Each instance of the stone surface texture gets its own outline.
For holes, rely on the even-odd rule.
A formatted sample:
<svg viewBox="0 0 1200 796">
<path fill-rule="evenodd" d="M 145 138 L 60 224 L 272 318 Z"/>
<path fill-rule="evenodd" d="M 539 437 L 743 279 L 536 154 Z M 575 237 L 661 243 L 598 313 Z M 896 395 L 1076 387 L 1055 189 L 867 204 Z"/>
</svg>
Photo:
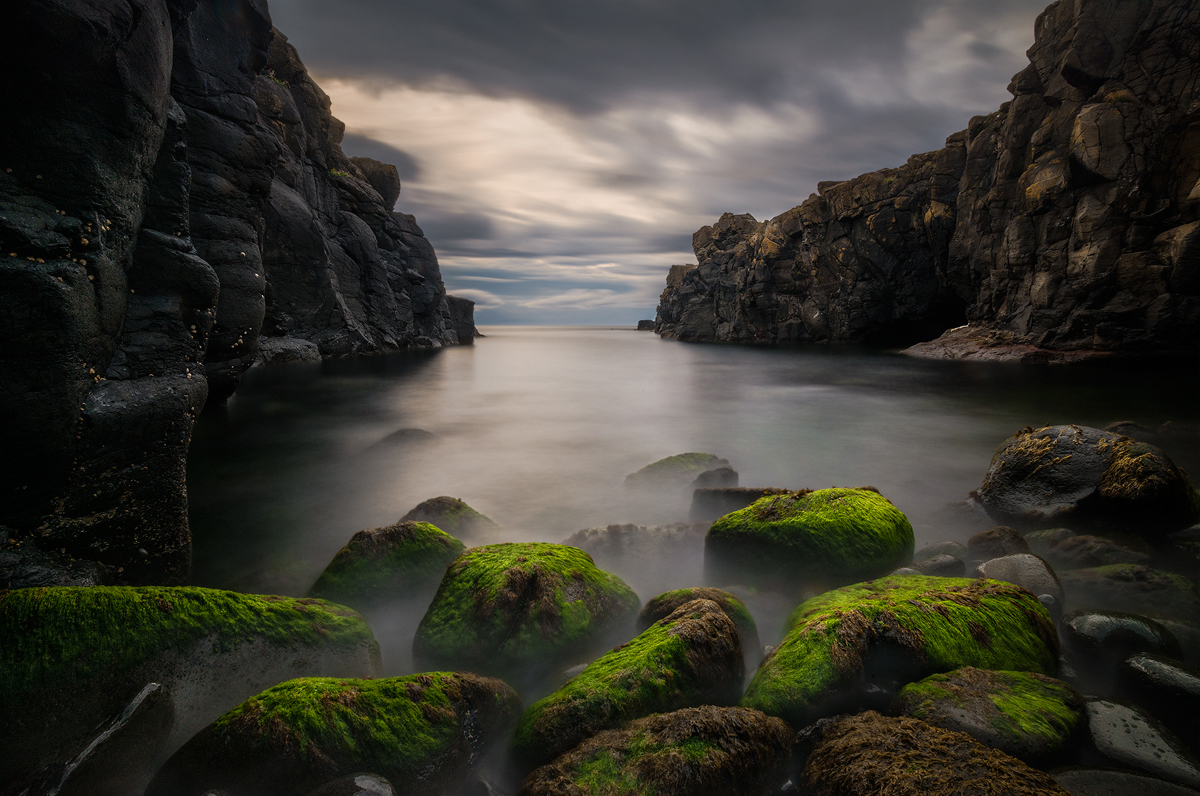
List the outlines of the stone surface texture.
<svg viewBox="0 0 1200 796">
<path fill-rule="evenodd" d="M 912 156 L 904 165 L 824 184 L 802 204 L 768 221 L 727 213 L 692 237 L 698 264 L 672 267 L 658 308 L 656 331 L 681 340 L 754 343 L 860 341 L 904 346 L 970 323 L 934 356 L 1016 359 L 1062 358 L 1062 353 L 1173 347 L 1195 351 L 1200 310 L 1200 82 L 1200 7 L 1167 0 L 1076 2 L 1058 0 L 1040 14 L 1027 66 L 1008 85 L 1013 99 L 947 139 L 944 149 Z"/>
</svg>

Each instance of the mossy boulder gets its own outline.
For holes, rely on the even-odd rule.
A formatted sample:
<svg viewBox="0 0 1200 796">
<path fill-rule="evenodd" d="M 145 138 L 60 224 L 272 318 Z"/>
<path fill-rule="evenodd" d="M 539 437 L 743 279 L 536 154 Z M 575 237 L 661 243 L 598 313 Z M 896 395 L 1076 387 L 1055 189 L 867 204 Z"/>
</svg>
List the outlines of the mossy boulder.
<svg viewBox="0 0 1200 796">
<path fill-rule="evenodd" d="M 653 714 L 702 705 L 735 705 L 741 694 L 745 673 L 742 650 L 734 623 L 717 604 L 709 600 L 694 600 L 681 606 L 630 641 L 597 659 L 560 689 L 531 706 L 521 718 L 513 743 L 514 755 L 526 769 L 547 763 L 600 731 L 616 727 L 623 722 Z"/>
<path fill-rule="evenodd" d="M 471 674 L 438 672 L 381 679 L 302 678 L 279 684 L 236 706 L 197 734 L 161 767 L 145 796 L 200 796 L 214 789 L 268 796 L 291 796 L 309 791 L 339 777 L 367 770 L 386 778 L 400 793 L 435 796 L 459 784 L 470 773 L 472 764 L 510 730 L 520 711 L 520 700 L 504 682 Z"/>
<path fill-rule="evenodd" d="M 536 769 L 525 781 L 519 796 L 616 796 L 763 796 L 778 791 L 786 781 L 794 735 L 785 722 L 753 710 L 705 706 L 656 715 L 631 722 L 623 728 L 601 732 L 549 764 Z"/>
<path fill-rule="evenodd" d="M 630 633 L 641 601 L 621 579 L 596 567 L 588 553 L 573 547 L 544 543 L 509 543 L 472 548 L 461 555 L 447 570 L 430 607 L 418 626 L 413 645 L 414 660 L 419 668 L 462 670 L 497 676 L 515 683 L 531 682 L 548 671 L 578 662 L 612 642 L 617 635 Z"/>
<path fill-rule="evenodd" d="M 488 517 L 477 511 L 460 499 L 447 496 L 439 496 L 425 501 L 416 506 L 400 519 L 398 523 L 413 522 L 424 522 L 429 523 L 456 538 L 475 539 L 485 539 L 500 530 L 500 526 Z"/>
<path fill-rule="evenodd" d="M 822 723 L 816 741 L 801 770 L 798 783 L 805 796 L 865 796 L 871 794 L 906 796 L 1070 796 L 1051 777 L 998 750 L 983 745 L 965 733 L 946 730 L 913 718 L 883 716 L 871 710 L 860 715 L 840 717 Z"/>
<path fill-rule="evenodd" d="M 760 666 L 740 704 L 784 718 L 797 728 L 823 717 L 870 708 L 885 708 L 901 686 L 933 674 L 971 666 L 988 669 L 1055 673 L 1058 649 L 1056 632 L 1045 607 L 1029 592 L 1012 584 L 993 581 L 942 578 L 914 575 L 866 582 L 822 594 L 801 604 L 788 619 L 786 636 Z"/>
<path fill-rule="evenodd" d="M 175 700 L 175 721 L 161 753 L 169 754 L 235 702 L 282 681 L 305 675 L 376 676 L 380 666 L 378 645 L 362 617 L 348 609 L 318 600 L 248 595 L 208 589 L 179 587 L 65 587 L 0 591 L 0 749 L 0 782 L 57 782 L 64 766 L 90 744 L 97 729 L 119 716 L 148 683 L 160 683 Z M 159 761 L 128 760 L 129 769 Z"/>
<path fill-rule="evenodd" d="M 761 644 L 755 620 L 743 601 L 732 593 L 712 587 L 698 587 L 668 591 L 648 601 L 637 618 L 638 631 L 643 631 L 660 620 L 668 616 L 681 606 L 698 599 L 709 600 L 717 604 L 724 613 L 733 621 L 746 658 L 756 665 L 761 653 Z"/>
<path fill-rule="evenodd" d="M 1044 763 L 1062 751 L 1083 719 L 1083 698 L 1067 684 L 1036 672 L 993 671 L 966 667 L 949 673 L 934 675 L 906 686 L 899 692 L 890 710 L 894 714 L 916 718 L 944 729 L 967 733 L 983 744 L 1028 762 Z"/>
<path fill-rule="evenodd" d="M 720 468 L 728 468 L 730 464 L 727 460 L 707 453 L 694 452 L 671 456 L 654 462 L 626 476 L 625 482 L 627 486 L 647 489 L 680 488 L 687 487 L 703 472 Z"/>
<path fill-rule="evenodd" d="M 337 553 L 310 590 L 308 596 L 334 601 L 360 610 L 387 601 L 409 598 L 421 595 L 431 596 L 449 564 L 465 550 L 463 543 L 429 523 L 410 521 L 391 526 L 360 531 Z"/>
<path fill-rule="evenodd" d="M 710 584 L 747 583 L 797 592 L 815 584 L 826 589 L 881 576 L 911 562 L 914 544 L 913 530 L 906 516 L 874 489 L 829 489 L 766 496 L 744 509 L 721 517 L 709 528 L 705 544 L 705 570 Z"/>
<path fill-rule="evenodd" d="M 1187 475 L 1158 448 L 1117 434 L 1075 424 L 1025 429 L 1005 441 L 995 453 L 977 495 L 980 504 L 994 520 L 1028 530 L 1063 526 L 1076 530 L 1124 531 L 1148 537 L 1162 536 L 1194 524 L 1200 516 L 1200 505 Z"/>
<path fill-rule="evenodd" d="M 1063 572 L 1060 578 L 1066 597 L 1066 610 L 1112 610 L 1172 619 L 1194 619 L 1200 615 L 1200 598 L 1192 581 L 1182 576 L 1135 564 L 1118 564 Z"/>
</svg>

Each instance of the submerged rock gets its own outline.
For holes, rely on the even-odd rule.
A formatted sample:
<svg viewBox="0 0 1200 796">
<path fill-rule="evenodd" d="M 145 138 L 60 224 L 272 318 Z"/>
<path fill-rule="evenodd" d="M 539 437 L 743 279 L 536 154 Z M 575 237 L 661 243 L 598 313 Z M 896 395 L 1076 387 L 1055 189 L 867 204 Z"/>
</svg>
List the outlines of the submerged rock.
<svg viewBox="0 0 1200 796">
<path fill-rule="evenodd" d="M 966 568 L 964 561 L 951 555 L 942 554 L 914 562 L 911 566 L 912 570 L 922 575 L 944 577 L 964 577 Z"/>
<path fill-rule="evenodd" d="M 1055 679 L 1033 672 L 991 671 L 968 667 L 943 674 L 937 674 L 903 687 L 893 703 L 890 712 L 918 719 L 943 729 L 967 733 L 983 744 L 1028 762 L 1044 762 L 1062 751 L 1083 719 L 1083 699 L 1072 687 Z"/>
<path fill-rule="evenodd" d="M 695 488 L 693 493 L 689 516 L 694 522 L 710 522 L 726 514 L 745 508 L 760 499 L 769 495 L 787 494 L 790 490 L 779 488 L 726 487 L 706 487 Z"/>
<path fill-rule="evenodd" d="M 475 671 L 521 683 L 574 662 L 610 642 L 614 634 L 630 631 L 641 602 L 620 578 L 597 568 L 587 553 L 569 546 L 539 543 L 478 546 L 465 552 L 447 569 L 437 593 L 416 632 L 412 653 L 419 668 Z"/>
<path fill-rule="evenodd" d="M 644 631 L 656 622 L 672 614 L 678 608 L 696 599 L 711 600 L 734 622 L 745 656 L 756 665 L 760 654 L 760 641 L 755 620 L 742 600 L 732 593 L 712 587 L 701 587 L 680 589 L 666 592 L 648 601 L 642 609 L 637 619 L 638 631 Z"/>
<path fill-rule="evenodd" d="M 309 591 L 309 596 L 337 602 L 360 610 L 387 600 L 407 598 L 427 592 L 431 595 L 444 574 L 447 566 L 463 552 L 465 546 L 452 536 L 426 522 L 405 522 L 392 526 L 359 531 L 335 556 Z"/>
<path fill-rule="evenodd" d="M 252 792 L 260 796 L 294 796 L 356 771 L 375 771 L 403 794 L 437 796 L 467 778 L 475 761 L 508 732 L 519 713 L 521 704 L 515 692 L 503 682 L 466 673 L 436 673 L 372 680 L 305 678 L 282 683 L 242 703 L 199 732 L 158 771 L 145 796 L 199 796 L 212 789 L 227 789 L 233 793 Z"/>
<path fill-rule="evenodd" d="M 1119 564 L 1107 566 L 1063 572 L 1060 579 L 1066 594 L 1066 610 L 1113 610 L 1173 619 L 1194 619 L 1200 615 L 1200 601 L 1193 583 L 1185 577 L 1134 564 Z"/>
<path fill-rule="evenodd" d="M 500 526 L 491 519 L 475 510 L 460 499 L 447 496 L 439 496 L 422 502 L 400 518 L 399 523 L 412 522 L 427 522 L 456 538 L 485 538 L 500 530 Z"/>
<path fill-rule="evenodd" d="M 247 595 L 200 588 L 136 587 L 91 587 L 11 590 L 0 595 L 0 747 L 0 781 L 14 783 L 57 782 L 65 766 L 80 755 L 100 727 L 120 716 L 148 683 L 158 683 L 175 698 L 175 720 L 163 739 L 161 754 L 169 754 L 234 702 L 284 680 L 307 675 L 376 676 L 380 667 L 378 645 L 360 616 L 342 607 L 317 600 Z M 124 759 L 127 770 L 148 776 L 158 759 Z"/>
<path fill-rule="evenodd" d="M 1116 564 L 1147 564 L 1153 557 L 1148 553 L 1138 551 L 1109 538 L 1087 534 L 1078 534 L 1067 529 L 1059 528 L 1029 534 L 1026 539 L 1034 553 L 1045 560 L 1057 571 L 1091 568 Z"/>
<path fill-rule="evenodd" d="M 1092 699 L 1086 705 L 1089 737 L 1094 764 L 1142 771 L 1163 779 L 1193 788 L 1200 788 L 1200 763 L 1169 731 L 1137 708 L 1116 702 Z"/>
<path fill-rule="evenodd" d="M 741 583 L 773 585 L 795 591 L 815 583 L 829 588 L 883 575 L 911 561 L 914 543 L 912 528 L 906 516 L 874 489 L 832 489 L 767 496 L 744 509 L 724 516 L 711 525 L 705 541 L 705 570 L 709 583 Z"/>
<path fill-rule="evenodd" d="M 784 718 L 797 728 L 836 713 L 886 707 L 901 686 L 933 674 L 971 666 L 984 669 L 1055 673 L 1058 650 L 1056 633 L 1047 611 L 1033 595 L 1015 585 L 993 581 L 910 576 L 872 581 L 827 592 L 800 605 L 789 618 L 786 635 L 777 648 L 763 661 L 743 697 L 742 704 Z"/>
<path fill-rule="evenodd" d="M 734 624 L 716 602 L 700 599 L 686 603 L 630 641 L 600 657 L 560 689 L 531 706 L 521 718 L 512 747 L 517 758 L 529 768 L 545 764 L 599 732 L 647 715 L 703 705 L 735 705 L 740 697 L 745 674 L 742 649 Z"/>
<path fill-rule="evenodd" d="M 1021 534 L 1012 528 L 1005 526 L 997 526 L 985 531 L 978 532 L 968 540 L 967 549 L 967 558 L 972 561 L 979 562 L 1016 554 L 1030 554 L 1030 547 Z"/>
<path fill-rule="evenodd" d="M 685 453 L 658 460 L 625 477 L 626 486 L 648 489 L 662 489 L 687 486 L 702 473 L 720 468 L 728 468 L 730 464 L 727 460 L 707 453 Z"/>
<path fill-rule="evenodd" d="M 1152 538 L 1160 537 L 1195 523 L 1200 515 L 1195 492 L 1187 476 L 1158 448 L 1112 433 L 1074 424 L 1023 430 L 1006 441 L 997 450 L 977 495 L 985 510 L 997 520 L 1029 528 L 1066 527 L 1077 530 L 1099 529 L 1127 532 Z"/>
<path fill-rule="evenodd" d="M 1200 739 L 1200 670 L 1175 659 L 1158 654 L 1142 652 L 1132 656 L 1117 666 L 1117 677 L 1120 691 L 1168 727 L 1190 748 L 1195 750 Z"/>
<path fill-rule="evenodd" d="M 999 793 L 1008 796 L 1070 796 L 1051 777 L 1002 752 L 983 745 L 964 733 L 949 731 L 912 718 L 891 718 L 869 711 L 860 715 L 835 718 L 822 723 L 817 740 L 800 773 L 802 792 L 810 796 L 866 796 L 885 792 L 889 796 L 988 796 Z"/>
<path fill-rule="evenodd" d="M 689 486 L 693 490 L 701 488 L 738 488 L 739 474 L 730 467 L 726 466 L 707 470 L 696 476 Z"/>
<path fill-rule="evenodd" d="M 750 709 L 703 706 L 635 720 L 622 729 L 603 731 L 549 764 L 536 769 L 525 781 L 519 796 L 561 796 L 565 794 L 654 794 L 658 796 L 763 796 L 778 791 L 786 780 L 794 734 L 785 722 Z"/>
</svg>

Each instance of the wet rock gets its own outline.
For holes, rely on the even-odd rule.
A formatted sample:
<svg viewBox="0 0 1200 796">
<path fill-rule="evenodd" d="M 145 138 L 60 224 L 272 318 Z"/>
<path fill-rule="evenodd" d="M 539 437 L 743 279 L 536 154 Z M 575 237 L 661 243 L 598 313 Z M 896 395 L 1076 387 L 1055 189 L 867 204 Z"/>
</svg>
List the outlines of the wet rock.
<svg viewBox="0 0 1200 796">
<path fill-rule="evenodd" d="M 738 473 L 730 467 L 720 467 L 700 472 L 688 487 L 693 490 L 701 488 L 737 488 L 739 479 Z"/>
<path fill-rule="evenodd" d="M 1192 750 L 1196 750 L 1200 737 L 1200 669 L 1189 666 L 1176 659 L 1150 653 L 1139 653 L 1117 665 L 1117 676 L 1121 692 L 1168 727 Z"/>
<path fill-rule="evenodd" d="M 824 723 L 798 779 L 804 793 L 816 796 L 861 796 L 883 792 L 897 796 L 948 796 L 968 793 L 972 796 L 1001 793 L 1011 796 L 1066 796 L 1066 792 L 1049 776 L 1000 751 L 984 746 L 965 733 L 949 731 L 912 718 L 883 716 L 871 710 L 856 716 L 839 717 Z"/>
<path fill-rule="evenodd" d="M 971 666 L 983 669 L 1055 673 L 1058 641 L 1048 613 L 1033 595 L 1015 585 L 993 581 L 912 576 L 876 580 L 828 592 L 802 603 L 789 618 L 783 642 L 761 664 L 743 698 L 742 704 L 783 718 L 797 728 L 837 713 L 886 708 L 900 687 L 938 672 Z"/>
<path fill-rule="evenodd" d="M 1089 612 L 1081 611 L 1066 615 L 1058 627 L 1064 652 L 1087 687 L 1106 691 L 1110 689 L 1116 664 L 1138 653 L 1159 654 L 1179 658 L 1180 646 L 1170 632 L 1156 621 L 1142 616 L 1118 612 Z"/>
<path fill-rule="evenodd" d="M 665 458 L 652 463 L 626 476 L 625 482 L 627 486 L 643 489 L 684 488 L 701 474 L 709 470 L 729 467 L 730 463 L 726 460 L 707 453 L 686 453 Z"/>
<path fill-rule="evenodd" d="M 702 577 L 704 538 L 709 526 L 704 523 L 674 523 L 662 526 L 645 526 L 630 524 L 611 524 L 605 527 L 584 529 L 573 534 L 561 543 L 587 551 L 601 568 L 618 573 L 636 589 L 683 585 L 700 581 Z"/>
<path fill-rule="evenodd" d="M 760 499 L 769 495 L 787 494 L 789 490 L 778 488 L 735 487 L 731 488 L 715 487 L 704 487 L 694 489 L 689 517 L 693 522 L 710 522 L 726 514 L 745 508 Z"/>
<path fill-rule="evenodd" d="M 1155 620 L 1171 634 L 1178 642 L 1180 646 L 1182 660 L 1192 666 L 1200 666 L 1200 625 L 1196 621 L 1164 619 L 1160 618 Z"/>
<path fill-rule="evenodd" d="M 1107 610 L 1124 611 L 1158 617 L 1188 620 L 1200 616 L 1200 600 L 1192 582 L 1182 576 L 1164 572 L 1142 565 L 1121 564 L 1065 572 L 1059 577 L 1066 595 L 1067 610 Z"/>
<path fill-rule="evenodd" d="M 69 586 L 91 586 L 103 584 L 105 575 L 101 565 L 93 561 L 79 560 L 55 550 L 41 552 L 33 539 L 18 540 L 6 529 L 0 528 L 0 588 L 12 589 L 34 587 Z"/>
<path fill-rule="evenodd" d="M 941 541 L 926 546 L 916 551 L 913 557 L 913 562 L 919 562 L 927 560 L 943 555 L 948 555 L 964 561 L 968 558 L 968 550 L 966 546 L 958 542 L 950 541 Z"/>
<path fill-rule="evenodd" d="M 399 519 L 398 523 L 413 522 L 425 522 L 433 525 L 453 537 L 467 539 L 477 538 L 484 539 L 501 530 L 498 524 L 472 508 L 460 499 L 447 496 L 440 496 L 424 501 Z"/>
<path fill-rule="evenodd" d="M 1083 699 L 1074 689 L 1062 682 L 1038 673 L 990 671 L 968 667 L 943 674 L 937 674 L 906 686 L 899 692 L 889 712 L 918 719 L 943 729 L 966 733 L 985 745 L 1030 763 L 1043 763 L 1060 754 L 1080 725 L 1083 717 Z"/>
<path fill-rule="evenodd" d="M 360 610 L 385 601 L 403 599 L 426 594 L 431 597 L 447 568 L 466 549 L 460 541 L 430 524 L 423 522 L 404 522 L 396 525 L 360 531 L 337 553 L 309 591 L 309 596 L 332 601 Z"/>
<path fill-rule="evenodd" d="M 503 682 L 470 674 L 442 672 L 372 680 L 309 678 L 288 681 L 243 702 L 200 731 L 159 770 L 145 796 L 197 796 L 215 788 L 273 796 L 294 796 L 356 771 L 374 771 L 402 793 L 435 796 L 466 781 L 476 760 L 508 733 L 521 709 L 517 694 Z"/>
<path fill-rule="evenodd" d="M 301 362 L 316 362 L 321 360 L 321 353 L 316 344 L 304 339 L 289 337 L 264 337 L 259 338 L 257 361 L 263 364 L 279 364 Z"/>
<path fill-rule="evenodd" d="M 727 706 L 736 704 L 741 694 L 745 673 L 743 654 L 736 627 L 720 606 L 709 600 L 700 599 L 684 604 L 633 639 L 596 660 L 563 687 L 531 706 L 522 717 L 513 740 L 513 753 L 529 769 L 548 763 L 602 730 L 614 728 L 629 720 L 699 705 Z"/>
<path fill-rule="evenodd" d="M 1060 606 L 1064 598 L 1063 590 L 1056 575 L 1043 560 L 1033 554 L 1014 554 L 986 561 L 979 565 L 976 569 L 978 576 L 1016 584 L 1039 596 L 1048 595 Z"/>
<path fill-rule="evenodd" d="M 700 599 L 713 601 L 733 621 L 749 667 L 757 666 L 761 646 L 757 626 L 753 617 L 742 600 L 730 592 L 710 587 L 678 589 L 661 594 L 647 602 L 637 618 L 637 627 L 640 632 L 670 615 L 678 608 L 694 600 Z"/>
<path fill-rule="evenodd" d="M 1021 534 L 1012 528 L 1005 526 L 998 526 L 974 535 L 968 540 L 967 549 L 967 560 L 979 562 L 1016 554 L 1030 553 L 1030 547 Z"/>
<path fill-rule="evenodd" d="M 745 708 L 704 706 L 639 719 L 621 729 L 604 731 L 547 765 L 537 769 L 525 780 L 519 796 L 548 796 L 584 792 L 584 788 L 603 793 L 654 793 L 658 796 L 765 796 L 778 790 L 787 779 L 793 734 L 785 722 Z"/>
<path fill-rule="evenodd" d="M 1137 708 L 1116 702 L 1093 699 L 1087 701 L 1086 707 L 1091 757 L 1084 760 L 1094 765 L 1134 769 L 1162 779 L 1192 788 L 1200 788 L 1200 764 L 1167 729 Z"/>
<path fill-rule="evenodd" d="M 467 550 L 447 569 L 437 593 L 416 632 L 412 652 L 418 668 L 433 670 L 463 670 L 498 676 L 517 684 L 535 681 L 544 674 L 586 658 L 590 652 L 604 648 L 614 636 L 629 632 L 641 604 L 636 595 L 619 577 L 598 569 L 585 551 L 563 545 L 534 543 L 488 545 Z"/>
<path fill-rule="evenodd" d="M 1075 767 L 1054 772 L 1051 776 L 1072 796 L 1196 796 L 1199 791 L 1152 777 L 1127 771 L 1099 768 Z"/>
<path fill-rule="evenodd" d="M 965 575 L 965 563 L 960 559 L 951 555 L 942 554 L 914 562 L 910 568 L 923 575 L 945 577 L 955 577 L 960 578 Z"/>
<path fill-rule="evenodd" d="M 377 775 L 368 773 L 359 773 L 344 776 L 332 781 L 310 792 L 307 796 L 396 796 L 395 790 L 386 779 Z"/>
<path fill-rule="evenodd" d="M 909 521 L 893 504 L 873 489 L 832 489 L 808 491 L 765 497 L 745 509 L 726 515 L 711 525 L 705 540 L 705 574 L 709 583 L 746 583 L 799 592 L 815 583 L 827 587 L 878 577 L 910 562 L 913 550 L 913 532 Z"/>
<path fill-rule="evenodd" d="M 97 729 L 121 714 L 148 682 L 161 684 L 175 699 L 175 721 L 162 740 L 162 754 L 167 755 L 238 700 L 284 680 L 304 675 L 376 676 L 380 667 L 378 645 L 362 618 L 347 609 L 317 600 L 255 596 L 198 588 L 134 587 L 18 589 L 0 593 L 0 667 L 0 742 L 7 753 L 0 757 L 0 781 L 15 783 L 50 782 L 94 740 Z M 124 761 L 130 771 L 152 770 L 158 759 L 138 760 L 131 756 Z"/>
<path fill-rule="evenodd" d="M 982 505 L 995 519 L 1028 528 L 1065 526 L 1077 530 L 1095 529 L 1126 532 L 1151 538 L 1162 536 L 1194 524 L 1198 511 L 1193 489 L 1186 475 L 1158 448 L 1094 428 L 1070 425 L 1024 430 L 1005 441 L 997 450 L 977 494 Z"/>
<path fill-rule="evenodd" d="M 1045 560 L 1057 571 L 1062 571 L 1118 564 L 1147 564 L 1153 557 L 1148 553 L 1138 551 L 1109 538 L 1084 534 L 1077 534 L 1067 529 L 1054 529 L 1029 534 L 1026 539 L 1034 553 Z"/>
</svg>

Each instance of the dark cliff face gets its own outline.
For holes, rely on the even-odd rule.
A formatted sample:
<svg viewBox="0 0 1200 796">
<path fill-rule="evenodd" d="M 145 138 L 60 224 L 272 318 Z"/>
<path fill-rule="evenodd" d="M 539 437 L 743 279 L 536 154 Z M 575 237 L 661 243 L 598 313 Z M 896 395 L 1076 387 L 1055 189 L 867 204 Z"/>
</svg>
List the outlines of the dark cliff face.
<svg viewBox="0 0 1200 796">
<path fill-rule="evenodd" d="M 745 342 L 864 341 L 890 345 L 914 343 L 966 322 L 989 331 L 992 341 L 1062 349 L 1197 348 L 1200 295 L 1200 7 L 1166 0 L 1103 0 L 1081 4 L 1059 0 L 1039 16 L 1029 66 L 1009 85 L 1014 99 L 989 116 L 976 118 L 937 152 L 912 157 L 906 165 L 819 187 L 819 194 L 766 223 L 728 214 L 693 237 L 699 266 L 667 281 L 656 325 L 658 332 L 678 339 Z"/>
<path fill-rule="evenodd" d="M 400 187 L 393 168 L 370 161 L 351 162 L 338 147 L 344 129 L 259 0 L 199 4 L 185 0 L 14 0 L 0 29 L 0 64 L 8 110 L 0 131 L 0 418 L 0 586 L 19 583 L 35 562 L 43 581 L 156 583 L 185 580 L 190 559 L 185 480 L 186 451 L 195 417 L 211 393 L 224 399 L 256 359 L 260 335 L 301 337 L 316 343 L 325 355 L 469 342 L 474 330 L 469 303 L 446 298 L 434 252 L 411 217 L 391 213 Z"/>
</svg>

